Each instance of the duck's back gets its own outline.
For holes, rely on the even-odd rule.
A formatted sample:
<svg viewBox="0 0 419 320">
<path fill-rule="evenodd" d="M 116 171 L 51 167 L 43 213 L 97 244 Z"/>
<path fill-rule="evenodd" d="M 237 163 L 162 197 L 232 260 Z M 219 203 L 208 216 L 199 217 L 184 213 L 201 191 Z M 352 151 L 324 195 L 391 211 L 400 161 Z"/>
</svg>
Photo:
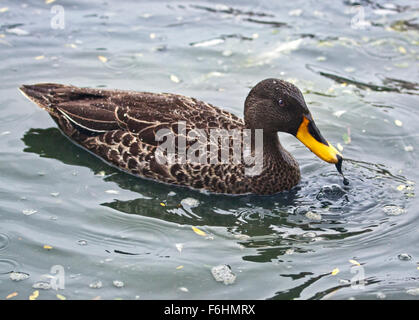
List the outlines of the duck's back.
<svg viewBox="0 0 419 320">
<path fill-rule="evenodd" d="M 245 126 L 243 120 L 228 112 L 196 99 L 176 94 L 139 92 L 82 88 L 57 84 L 22 85 L 21 91 L 30 99 L 49 112 L 61 129 L 68 137 L 110 163 L 130 173 L 168 183 L 172 183 L 222 193 L 246 193 L 252 191 L 245 176 L 243 165 L 235 163 L 198 163 L 188 160 L 179 162 L 162 164 L 156 157 L 156 151 L 160 142 L 156 136 L 160 130 L 172 133 L 178 143 L 179 138 L 186 138 L 184 133 L 198 129 L 209 137 L 212 129 L 223 129 L 229 131 L 236 129 L 242 130 Z M 186 151 L 194 145 L 195 141 L 184 139 Z"/>
</svg>

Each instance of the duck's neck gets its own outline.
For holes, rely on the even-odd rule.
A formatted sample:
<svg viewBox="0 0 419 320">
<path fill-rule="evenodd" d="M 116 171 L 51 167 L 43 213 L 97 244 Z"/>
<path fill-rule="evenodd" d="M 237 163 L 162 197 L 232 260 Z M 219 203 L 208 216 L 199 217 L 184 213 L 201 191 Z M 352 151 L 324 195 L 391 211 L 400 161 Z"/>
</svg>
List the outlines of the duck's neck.
<svg viewBox="0 0 419 320">
<path fill-rule="evenodd" d="M 277 132 L 263 132 L 263 148 L 264 162 L 267 166 L 278 165 L 289 165 L 293 166 L 296 162 L 289 152 L 283 148 L 280 142 Z"/>
</svg>

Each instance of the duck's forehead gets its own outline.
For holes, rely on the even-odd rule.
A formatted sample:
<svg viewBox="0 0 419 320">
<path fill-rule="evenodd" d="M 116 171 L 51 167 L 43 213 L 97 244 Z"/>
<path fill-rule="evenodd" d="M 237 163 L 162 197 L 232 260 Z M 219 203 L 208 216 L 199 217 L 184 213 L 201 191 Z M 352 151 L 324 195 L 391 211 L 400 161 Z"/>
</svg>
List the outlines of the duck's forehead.
<svg viewBox="0 0 419 320">
<path fill-rule="evenodd" d="M 299 97 L 303 98 L 300 90 L 293 84 L 289 82 L 281 80 L 273 80 L 272 83 L 275 91 L 279 93 L 285 94 L 295 98 Z"/>
</svg>

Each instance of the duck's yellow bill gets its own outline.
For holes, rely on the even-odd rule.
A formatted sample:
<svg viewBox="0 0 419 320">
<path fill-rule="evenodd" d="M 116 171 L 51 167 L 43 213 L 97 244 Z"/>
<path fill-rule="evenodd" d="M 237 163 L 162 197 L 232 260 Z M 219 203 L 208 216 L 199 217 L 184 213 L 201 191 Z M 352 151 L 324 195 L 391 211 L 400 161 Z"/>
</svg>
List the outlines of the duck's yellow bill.
<svg viewBox="0 0 419 320">
<path fill-rule="evenodd" d="M 321 135 L 313 120 L 309 120 L 308 118 L 304 116 L 303 120 L 298 129 L 296 136 L 302 143 L 321 159 L 327 162 L 336 164 L 339 162 L 341 162 L 342 156 L 338 150 L 337 150 L 321 136 Z"/>
</svg>

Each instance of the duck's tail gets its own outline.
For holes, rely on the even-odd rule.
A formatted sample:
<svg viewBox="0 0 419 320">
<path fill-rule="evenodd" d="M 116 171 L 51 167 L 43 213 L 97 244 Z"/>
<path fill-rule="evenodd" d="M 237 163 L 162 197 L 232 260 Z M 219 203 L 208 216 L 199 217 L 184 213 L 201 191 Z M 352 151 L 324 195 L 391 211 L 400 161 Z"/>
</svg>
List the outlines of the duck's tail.
<svg viewBox="0 0 419 320">
<path fill-rule="evenodd" d="M 31 101 L 35 103 L 40 107 L 50 113 L 55 114 L 56 112 L 54 107 L 54 103 L 56 99 L 56 94 L 51 94 L 59 89 L 67 86 L 61 84 L 47 83 L 39 83 L 41 84 L 27 85 L 22 85 L 19 89 L 21 93 Z"/>
</svg>

